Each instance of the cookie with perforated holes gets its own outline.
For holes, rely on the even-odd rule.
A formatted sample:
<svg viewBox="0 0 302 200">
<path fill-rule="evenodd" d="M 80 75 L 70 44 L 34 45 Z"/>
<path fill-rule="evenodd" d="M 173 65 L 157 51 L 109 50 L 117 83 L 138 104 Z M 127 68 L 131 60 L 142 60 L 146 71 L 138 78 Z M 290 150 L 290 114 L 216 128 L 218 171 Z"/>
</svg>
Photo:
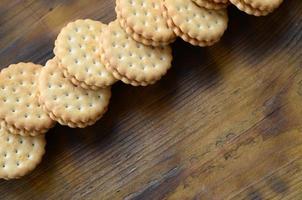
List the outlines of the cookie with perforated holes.
<svg viewBox="0 0 302 200">
<path fill-rule="evenodd" d="M 37 135 L 45 133 L 48 129 L 52 127 L 55 123 L 48 115 L 43 109 L 39 102 L 37 97 L 38 93 L 38 89 L 37 85 L 38 81 L 38 77 L 42 69 L 42 66 L 31 63 L 19 63 L 17 64 L 13 64 L 6 68 L 1 71 L 0 76 L 0 119 L 3 119 L 6 123 L 11 133 L 25 135 Z"/>
<path fill-rule="evenodd" d="M 269 14 L 279 7 L 283 1 L 284 0 L 231 0 L 229 1 L 237 7 L 237 8 L 246 13 L 251 15 L 258 16 L 265 16 Z"/>
<path fill-rule="evenodd" d="M 199 6 L 202 7 L 209 9 L 213 9 L 215 10 L 225 8 L 229 5 L 229 1 L 227 0 L 219 0 L 221 1 L 217 0 L 191 0 Z"/>
<path fill-rule="evenodd" d="M 147 46 L 133 39 L 122 29 L 118 21 L 115 21 L 110 23 L 107 27 L 102 33 L 101 41 L 102 52 L 101 57 L 103 62 L 108 70 L 113 74 L 115 78 L 120 80 L 127 84 L 130 84 L 134 86 L 144 86 L 152 84 L 159 80 L 162 76 L 166 74 L 167 70 L 171 67 L 172 56 L 172 52 L 171 47 L 166 45 L 164 46 L 152 47 L 154 46 Z"/>
<path fill-rule="evenodd" d="M 83 20 L 77 20 L 68 24 L 62 29 L 57 38 L 55 42 L 54 54 L 60 63 L 61 69 L 66 77 L 74 84 L 82 87 L 86 89 L 98 90 L 100 88 L 108 87 L 116 82 L 116 80 L 111 73 L 107 71 L 104 65 L 100 59 L 100 55 L 99 38 L 102 31 L 107 25 L 101 23 L 101 22 L 88 19 Z"/>
<path fill-rule="evenodd" d="M 176 36 L 172 30 L 168 26 L 162 14 L 161 9 L 161 1 L 157 0 L 116 0 L 116 11 L 118 20 L 123 29 L 135 40 L 142 43 L 146 45 L 159 46 L 166 45 L 173 42 L 176 38 Z"/>
<path fill-rule="evenodd" d="M 14 179 L 19 178 L 27 174 L 33 170 L 40 162 L 45 152 L 45 147 L 46 143 L 44 135 L 34 136 L 24 136 L 16 134 L 10 134 L 10 132 L 4 121 L 0 120 L 0 179 Z"/>
<path fill-rule="evenodd" d="M 188 42 L 193 45 L 200 46 L 209 46 L 219 41 L 222 36 L 227 28 L 228 24 L 228 17 L 226 9 L 215 10 L 211 10 L 198 6 L 190 0 L 163 0 L 162 7 L 163 14 L 167 21 L 168 26 L 174 31 L 177 36 L 181 37 L 184 41 Z"/>
<path fill-rule="evenodd" d="M 39 77 L 38 90 L 39 88 L 39 99 L 45 111 L 49 113 L 49 115 L 53 120 L 58 121 L 61 125 L 66 125 L 73 128 L 83 128 L 90 125 L 94 124 L 97 120 L 101 118 L 103 114 L 107 111 L 107 109 L 111 95 L 110 87 L 105 88 L 101 88 L 97 90 L 92 90 L 84 89 L 80 86 L 76 86 L 73 84 L 66 78 L 61 70 L 57 70 L 59 69 L 57 57 L 53 59 L 48 61 L 42 71 Z"/>
</svg>

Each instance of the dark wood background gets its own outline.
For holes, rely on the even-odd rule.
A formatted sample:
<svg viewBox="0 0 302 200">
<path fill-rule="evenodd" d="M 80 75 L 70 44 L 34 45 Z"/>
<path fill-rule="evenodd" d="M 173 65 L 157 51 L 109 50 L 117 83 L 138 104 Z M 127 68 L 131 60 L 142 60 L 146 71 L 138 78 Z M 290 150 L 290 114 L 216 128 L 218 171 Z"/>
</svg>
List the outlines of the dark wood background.
<svg viewBox="0 0 302 200">
<path fill-rule="evenodd" d="M 118 82 L 113 88 L 113 96 L 108 113 L 94 126 L 84 129 L 73 129 L 57 126 L 47 133 L 47 152 L 42 162 L 35 171 L 19 180 L 0 181 L 0 199 L 128 199 L 174 199 L 178 200 L 193 199 L 211 200 L 236 199 L 259 200 L 271 199 L 302 200 L 302 4 L 299 0 L 287 0 L 276 12 L 266 17 L 258 18 L 246 15 L 233 7 L 229 8 L 230 21 L 228 30 L 220 42 L 213 47 L 201 48 L 191 46 L 179 40 L 173 45 L 174 53 L 173 69 L 157 84 L 149 87 L 132 87 Z M 4 68 L 10 64 L 22 61 L 32 61 L 41 65 L 54 56 L 52 51 L 55 38 L 61 28 L 70 21 L 80 18 L 91 18 L 107 23 L 115 18 L 114 0 L 0 0 L 0 66 Z"/>
</svg>

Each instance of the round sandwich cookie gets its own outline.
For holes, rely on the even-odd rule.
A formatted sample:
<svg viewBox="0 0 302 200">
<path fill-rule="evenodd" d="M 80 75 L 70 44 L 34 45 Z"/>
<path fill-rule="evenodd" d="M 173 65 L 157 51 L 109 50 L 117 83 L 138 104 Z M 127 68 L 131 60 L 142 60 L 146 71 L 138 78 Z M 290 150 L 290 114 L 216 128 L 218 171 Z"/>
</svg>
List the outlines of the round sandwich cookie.
<svg viewBox="0 0 302 200">
<path fill-rule="evenodd" d="M 269 14 L 279 7 L 283 1 L 284 0 L 231 0 L 229 1 L 237 7 L 237 8 L 246 13 L 251 15 L 258 16 L 265 16 Z"/>
<path fill-rule="evenodd" d="M 48 115 L 44 110 L 40 104 L 37 97 L 38 93 L 38 77 L 42 69 L 42 66 L 31 63 L 21 63 L 17 64 L 13 64 L 6 68 L 1 71 L 0 76 L 0 119 L 4 120 L 11 133 L 15 134 L 26 135 L 37 135 L 45 133 L 49 128 L 53 127 L 55 123 Z"/>
<path fill-rule="evenodd" d="M 157 81 L 152 81 L 148 83 L 149 82 L 145 82 L 143 81 L 139 82 L 134 80 L 130 80 L 127 78 L 120 75 L 115 69 L 111 67 L 107 64 L 106 66 L 108 67 L 108 70 L 109 68 L 114 76 L 115 77 L 119 80 L 120 80 L 125 83 L 128 84 L 132 85 L 133 86 L 145 86 L 154 84 Z"/>
<path fill-rule="evenodd" d="M 65 78 L 63 72 L 60 70 L 58 70 L 58 61 L 55 57 L 54 59 L 48 61 L 42 71 L 39 77 L 39 82 L 38 86 L 39 90 L 39 99 L 44 109 L 48 112 L 50 117 L 61 124 L 69 126 L 73 128 L 77 127 L 82 128 L 94 124 L 97 120 L 101 118 L 103 114 L 107 111 L 107 109 L 111 95 L 110 87 L 106 88 L 101 88 L 97 90 L 90 90 L 84 89 L 71 83 L 68 79 Z"/>
<path fill-rule="evenodd" d="M 46 143 L 44 135 L 34 136 L 24 136 L 16 134 L 11 134 L 7 128 L 4 121 L 0 121 L 0 178 L 8 180 L 9 179 L 14 179 L 19 178 L 27 174 L 33 170 L 40 163 L 45 152 L 45 147 Z"/>
<path fill-rule="evenodd" d="M 164 16 L 165 16 L 169 27 L 180 37 L 185 41 L 193 45 L 200 46 L 209 46 L 219 41 L 222 36 L 227 28 L 228 24 L 228 17 L 226 9 L 215 10 L 211 10 L 198 6 L 190 0 L 163 0 L 162 8 Z"/>
<path fill-rule="evenodd" d="M 130 84 L 136 86 L 144 86 L 152 84 L 159 80 L 162 76 L 166 74 L 167 70 L 171 67 L 172 57 L 172 51 L 170 46 L 160 46 L 156 47 L 143 45 L 130 37 L 128 35 L 121 27 L 118 21 L 114 21 L 109 24 L 102 34 L 101 40 L 102 54 L 101 58 L 106 67 L 115 77 L 115 78 L 120 80 L 127 84 Z"/>
<path fill-rule="evenodd" d="M 123 28 L 131 37 L 137 41 L 147 45 L 159 46 L 166 45 L 173 42 L 176 38 L 176 36 L 172 30 L 168 26 L 162 14 L 161 7 L 161 1 L 157 0 L 131 0 L 127 1 L 123 0 L 116 0 L 116 11 L 118 20 Z"/>
<path fill-rule="evenodd" d="M 218 2 L 214 0 L 191 0 L 199 6 L 202 7 L 209 9 L 211 9 L 215 10 L 225 8 L 227 7 L 229 3 L 228 1 L 224 1 Z"/>
<path fill-rule="evenodd" d="M 66 77 L 74 84 L 83 87 L 84 89 L 88 89 L 97 90 L 101 88 L 107 87 L 115 83 L 116 81 L 110 72 L 108 72 L 103 64 L 100 59 L 100 53 L 99 38 L 102 31 L 107 25 L 103 24 L 100 22 L 88 19 L 84 20 L 77 20 L 70 23 L 62 29 L 57 38 L 55 44 L 54 53 L 60 63 L 60 68 L 63 72 Z"/>
</svg>

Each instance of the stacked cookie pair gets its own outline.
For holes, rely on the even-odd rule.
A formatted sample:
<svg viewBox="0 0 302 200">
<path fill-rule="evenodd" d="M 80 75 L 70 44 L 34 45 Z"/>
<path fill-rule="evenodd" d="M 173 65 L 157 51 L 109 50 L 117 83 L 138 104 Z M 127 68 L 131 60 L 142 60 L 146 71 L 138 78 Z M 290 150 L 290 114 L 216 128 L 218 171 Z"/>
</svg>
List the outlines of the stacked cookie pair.
<svg viewBox="0 0 302 200">
<path fill-rule="evenodd" d="M 55 46 L 54 50 L 55 58 L 47 62 L 45 68 L 41 74 L 39 83 L 40 101 L 44 108 L 49 114 L 52 119 L 58 122 L 62 125 L 66 125 L 73 128 L 83 128 L 96 122 L 106 112 L 111 94 L 110 87 L 117 80 L 105 68 L 104 64 L 100 61 L 100 52 L 99 37 L 105 26 L 100 22 L 87 19 L 88 20 L 79 20 L 70 23 L 61 30 L 55 42 Z"/>
<path fill-rule="evenodd" d="M 166 45 L 174 41 L 177 35 L 193 45 L 204 46 L 212 45 L 219 40 L 227 28 L 228 18 L 226 9 L 227 3 L 225 0 L 193 0 L 166 0 L 160 1 L 150 0 L 146 1 L 140 0 L 129 0 L 131 1 L 116 0 L 116 8 L 117 18 L 121 26 L 133 39 L 146 45 L 154 45 L 152 46 Z"/>
<path fill-rule="evenodd" d="M 228 22 L 228 17 L 226 8 L 226 5 L 221 6 L 217 3 L 213 3 L 212 5 L 217 4 L 218 6 L 213 9 L 209 9 L 208 7 L 214 8 L 211 6 L 206 6 L 209 4 L 201 3 L 205 1 L 198 1 L 194 2 L 190 0 L 163 0 L 162 9 L 163 14 L 166 19 L 168 25 L 174 32 L 177 36 L 181 37 L 184 41 L 188 42 L 193 45 L 204 46 L 209 46 L 219 41 L 222 36 L 227 28 Z M 195 2 L 199 2 L 198 4 Z"/>
</svg>

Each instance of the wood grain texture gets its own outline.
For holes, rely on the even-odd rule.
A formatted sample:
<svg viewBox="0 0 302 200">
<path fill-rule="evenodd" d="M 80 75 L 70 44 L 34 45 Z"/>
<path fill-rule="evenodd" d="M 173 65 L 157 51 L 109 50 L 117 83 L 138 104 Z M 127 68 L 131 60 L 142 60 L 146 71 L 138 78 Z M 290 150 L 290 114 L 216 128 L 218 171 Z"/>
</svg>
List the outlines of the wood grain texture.
<svg viewBox="0 0 302 200">
<path fill-rule="evenodd" d="M 157 84 L 149 87 L 133 87 L 119 83 L 113 87 L 113 96 L 108 113 L 94 126 L 84 129 L 73 129 L 57 126 L 47 134 L 47 152 L 42 162 L 34 172 L 20 180 L 0 181 L 0 193 L 1 199 L 133 199 L 168 199 L 183 200 L 187 199 L 218 200 L 228 199 L 261 200 L 269 199 L 296 200 L 302 199 L 302 23 L 302 4 L 295 0 L 288 0 L 274 13 L 266 17 L 258 18 L 246 15 L 232 7 L 229 8 L 230 20 L 229 28 L 221 42 L 212 47 L 206 48 L 193 47 L 179 40 L 173 45 L 174 57 L 173 67 L 165 77 Z M 68 22 L 80 18 L 97 19 L 107 23 L 115 18 L 113 0 L 0 0 L 0 67 L 5 67 L 11 63 L 27 61 L 43 64 L 53 56 L 52 50 L 54 41 L 60 29 Z"/>
</svg>

